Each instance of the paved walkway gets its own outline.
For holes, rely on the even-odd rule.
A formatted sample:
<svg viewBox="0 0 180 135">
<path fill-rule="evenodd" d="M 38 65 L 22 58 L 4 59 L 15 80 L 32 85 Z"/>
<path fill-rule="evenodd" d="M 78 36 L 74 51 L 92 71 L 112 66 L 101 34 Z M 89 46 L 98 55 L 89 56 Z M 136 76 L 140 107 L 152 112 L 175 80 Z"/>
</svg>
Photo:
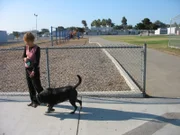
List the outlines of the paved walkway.
<svg viewBox="0 0 180 135">
<path fill-rule="evenodd" d="M 83 98 L 83 107 L 80 113 L 76 112 L 77 113 L 73 115 L 67 114 L 74 108 L 67 102 L 63 103 L 55 106 L 55 112 L 49 114 L 45 114 L 47 107 L 45 106 L 39 106 L 36 108 L 28 107 L 27 105 L 29 102 L 29 97 L 0 97 L 0 135 L 141 135 L 180 135 L 180 99 L 143 99 L 138 98 L 134 99 L 119 99 L 105 98 L 107 99 L 99 98 Z"/>
<path fill-rule="evenodd" d="M 147 49 L 147 93 L 152 96 L 165 97 L 180 97 L 180 57 L 171 55 L 161 52 L 151 49 Z M 102 45 L 123 44 L 120 42 L 112 42 L 101 38 L 97 36 L 96 37 L 92 37 L 90 38 L 91 42 L 98 42 Z"/>
</svg>

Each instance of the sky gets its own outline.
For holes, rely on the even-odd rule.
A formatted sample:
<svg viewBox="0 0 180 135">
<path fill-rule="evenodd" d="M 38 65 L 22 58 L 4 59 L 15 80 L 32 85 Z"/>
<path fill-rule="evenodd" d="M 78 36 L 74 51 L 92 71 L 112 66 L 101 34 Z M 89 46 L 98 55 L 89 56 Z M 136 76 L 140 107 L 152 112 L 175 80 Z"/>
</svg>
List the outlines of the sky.
<svg viewBox="0 0 180 135">
<path fill-rule="evenodd" d="M 0 30 L 5 30 L 9 33 L 13 31 L 26 31 L 36 29 L 36 21 L 34 13 L 38 14 L 37 21 L 37 29 L 40 30 L 43 28 L 48 28 L 49 30 L 51 26 L 55 27 L 60 26 L 68 27 L 73 26 L 81 27 L 83 26 L 81 22 L 82 20 L 86 20 L 89 28 L 92 21 L 96 19 L 101 19 L 105 18 L 106 19 L 111 18 L 112 22 L 119 26 L 124 15 L 127 19 L 127 23 L 134 26 L 135 25 L 145 18 L 149 18 L 153 22 L 159 20 L 165 23 L 170 23 L 170 19 L 174 17 L 180 13 L 180 0 L 0 0 Z"/>
</svg>

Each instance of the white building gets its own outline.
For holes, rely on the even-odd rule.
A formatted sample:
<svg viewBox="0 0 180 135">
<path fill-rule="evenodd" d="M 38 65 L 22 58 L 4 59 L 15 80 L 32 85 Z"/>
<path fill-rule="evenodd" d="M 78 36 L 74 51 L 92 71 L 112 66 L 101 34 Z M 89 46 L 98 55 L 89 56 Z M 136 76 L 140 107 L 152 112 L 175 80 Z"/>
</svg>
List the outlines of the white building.
<svg viewBox="0 0 180 135">
<path fill-rule="evenodd" d="M 8 41 L 7 34 L 7 32 L 5 31 L 0 31 L 0 43 L 4 43 Z"/>
<path fill-rule="evenodd" d="M 113 28 L 111 27 L 91 27 L 91 31 L 102 32 L 109 32 L 113 30 Z"/>
<path fill-rule="evenodd" d="M 159 29 L 155 30 L 155 35 L 167 34 L 167 28 L 157 28 Z"/>
<path fill-rule="evenodd" d="M 169 36 L 171 34 L 176 35 L 180 35 L 180 26 L 179 28 L 175 27 L 171 27 L 170 29 L 169 27 L 167 31 L 169 32 L 167 32 Z"/>
</svg>

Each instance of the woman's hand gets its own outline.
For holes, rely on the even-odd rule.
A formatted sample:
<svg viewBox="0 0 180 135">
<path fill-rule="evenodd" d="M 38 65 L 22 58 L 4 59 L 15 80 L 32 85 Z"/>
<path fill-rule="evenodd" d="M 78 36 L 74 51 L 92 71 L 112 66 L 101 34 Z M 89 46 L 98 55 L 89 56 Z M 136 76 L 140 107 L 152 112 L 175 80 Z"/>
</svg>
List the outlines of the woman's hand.
<svg viewBox="0 0 180 135">
<path fill-rule="evenodd" d="M 30 78 L 34 77 L 35 73 L 33 70 L 30 74 Z"/>
<path fill-rule="evenodd" d="M 25 63 L 27 61 L 27 57 L 25 57 L 24 60 Z"/>
</svg>

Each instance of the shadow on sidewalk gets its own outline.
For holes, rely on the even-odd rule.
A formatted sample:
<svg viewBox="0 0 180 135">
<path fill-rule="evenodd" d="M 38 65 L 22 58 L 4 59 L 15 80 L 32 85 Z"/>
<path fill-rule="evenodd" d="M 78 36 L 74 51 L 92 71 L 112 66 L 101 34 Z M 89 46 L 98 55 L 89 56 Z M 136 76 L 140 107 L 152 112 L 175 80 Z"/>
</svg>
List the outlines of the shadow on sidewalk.
<svg viewBox="0 0 180 135">
<path fill-rule="evenodd" d="M 81 120 L 96 121 L 118 121 L 133 120 L 131 119 L 137 120 L 152 121 L 159 122 L 163 122 L 172 124 L 178 126 L 180 126 L 180 113 L 167 113 L 162 116 L 160 116 L 152 114 L 135 112 L 130 112 L 118 110 L 114 110 L 101 108 L 85 107 L 83 107 L 83 109 L 81 111 L 80 118 Z M 69 115 L 65 115 L 65 113 L 53 112 L 55 113 L 45 114 L 48 116 L 56 117 L 62 119 L 60 120 L 69 119 L 75 119 L 77 118 L 72 115 L 68 114 Z M 61 108 L 68 109 L 72 110 L 73 108 L 71 106 L 63 105 L 58 105 L 54 107 L 57 108 L 55 107 Z"/>
</svg>

